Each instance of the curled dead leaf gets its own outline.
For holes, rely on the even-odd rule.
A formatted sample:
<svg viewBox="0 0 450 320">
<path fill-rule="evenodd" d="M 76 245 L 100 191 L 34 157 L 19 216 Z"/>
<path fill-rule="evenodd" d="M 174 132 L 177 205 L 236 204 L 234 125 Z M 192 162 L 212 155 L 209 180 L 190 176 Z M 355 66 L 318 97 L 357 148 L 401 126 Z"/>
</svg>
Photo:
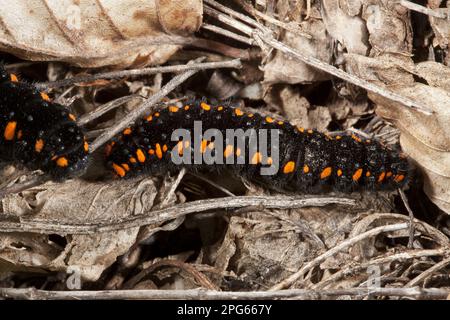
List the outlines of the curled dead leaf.
<svg viewBox="0 0 450 320">
<path fill-rule="evenodd" d="M 151 210 L 158 192 L 151 178 L 141 178 L 121 181 L 117 180 L 106 184 L 102 182 L 89 183 L 82 180 L 71 180 L 63 184 L 49 183 L 39 187 L 24 191 L 22 195 L 15 194 L 9 195 L 2 200 L 3 208 L 3 214 L 13 217 L 31 218 L 35 221 L 62 224 L 94 224 L 118 221 L 126 217 L 142 214 Z M 109 232 L 97 234 L 75 235 L 65 238 L 67 243 L 61 246 L 60 241 L 56 244 L 49 236 L 29 233 L 16 233 L 2 234 L 0 244 L 0 260 L 8 261 L 16 267 L 30 267 L 47 270 L 66 271 L 70 268 L 77 271 L 81 278 L 92 281 L 97 280 L 105 269 L 115 262 L 118 256 L 123 255 L 135 243 L 139 228 L 131 228 L 114 232 Z M 29 208 L 25 215 L 23 208 Z M 57 236 L 62 240 L 64 235 Z"/>
<path fill-rule="evenodd" d="M 96 67 L 112 65 L 121 67 L 163 63 L 178 49 L 179 45 L 148 45 L 148 40 L 166 33 L 186 35 L 195 31 L 200 27 L 202 19 L 202 4 L 201 0 L 175 1 L 152 0 L 104 1 L 87 0 L 83 1 L 61 1 L 57 0 L 39 1 L 9 1 L 1 0 L 0 5 L 0 49 L 28 60 L 56 60 L 68 62 L 84 67 Z"/>
</svg>

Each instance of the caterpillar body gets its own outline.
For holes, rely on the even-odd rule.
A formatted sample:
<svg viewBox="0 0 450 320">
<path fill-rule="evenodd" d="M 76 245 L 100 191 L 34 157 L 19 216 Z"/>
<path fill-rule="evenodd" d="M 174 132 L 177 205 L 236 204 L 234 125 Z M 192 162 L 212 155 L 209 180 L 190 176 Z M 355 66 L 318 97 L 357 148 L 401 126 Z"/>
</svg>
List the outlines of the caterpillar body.
<svg viewBox="0 0 450 320">
<path fill-rule="evenodd" d="M 80 127 L 76 124 L 75 117 L 67 108 L 57 103 L 53 103 L 45 92 L 41 92 L 29 83 L 19 81 L 16 75 L 7 73 L 4 68 L 0 65 L 0 160 L 8 162 L 17 162 L 32 170 L 39 169 L 47 173 L 55 180 L 63 180 L 72 176 L 78 176 L 85 170 L 88 160 L 88 144 Z"/>
<path fill-rule="evenodd" d="M 222 105 L 212 105 L 200 100 L 182 107 L 171 106 L 159 109 L 127 128 L 106 146 L 106 164 L 118 177 L 128 177 L 144 172 L 159 174 L 180 169 L 183 166 L 191 170 L 201 170 L 218 171 L 229 169 L 238 175 L 263 184 L 297 192 L 310 193 L 333 190 L 348 192 L 364 189 L 375 190 L 390 190 L 404 186 L 407 180 L 409 165 L 406 157 L 400 153 L 389 149 L 376 140 L 362 138 L 354 134 L 333 137 L 315 130 L 300 128 L 285 121 L 275 119 L 255 113 L 248 113 L 238 108 Z M 277 131 L 278 137 L 267 134 L 266 153 L 261 150 L 261 141 L 252 140 L 252 135 L 244 135 L 241 146 L 228 135 L 229 130 L 235 131 L 241 129 L 243 133 L 253 129 L 257 137 L 264 131 Z M 222 139 L 203 136 L 196 142 L 192 136 L 199 122 L 204 134 L 210 128 L 222 135 Z M 182 130 L 192 133 L 189 140 L 174 138 L 173 132 Z M 215 162 L 195 161 L 196 154 L 213 156 Z M 271 174 L 263 174 L 262 168 L 275 167 L 279 169 Z M 181 163 L 174 161 L 174 155 L 191 161 Z M 274 154 L 278 154 L 276 166 Z"/>
</svg>

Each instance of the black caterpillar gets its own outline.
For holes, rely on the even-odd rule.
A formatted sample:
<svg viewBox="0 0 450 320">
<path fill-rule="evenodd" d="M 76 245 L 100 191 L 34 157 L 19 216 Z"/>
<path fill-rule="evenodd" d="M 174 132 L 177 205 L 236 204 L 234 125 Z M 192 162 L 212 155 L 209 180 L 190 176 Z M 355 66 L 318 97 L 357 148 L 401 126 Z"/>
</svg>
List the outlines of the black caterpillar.
<svg viewBox="0 0 450 320">
<path fill-rule="evenodd" d="M 1 64 L 0 67 L 0 159 L 4 161 L 15 161 L 32 170 L 39 169 L 49 174 L 55 180 L 62 180 L 69 177 L 80 175 L 87 166 L 88 156 L 88 144 L 85 139 L 82 130 L 77 126 L 75 116 L 65 107 L 59 104 L 51 102 L 47 94 L 39 91 L 32 85 L 24 82 L 19 82 L 16 75 L 7 73 Z"/>
<path fill-rule="evenodd" d="M 172 153 L 182 156 L 188 152 L 193 155 L 187 157 L 193 160 L 195 151 L 202 153 L 208 152 L 212 155 L 222 155 L 225 160 L 231 158 L 235 164 L 196 164 L 184 165 L 193 170 L 221 170 L 229 167 L 237 176 L 244 176 L 254 181 L 286 190 L 309 193 L 330 190 L 349 192 L 363 189 L 376 190 L 391 190 L 402 186 L 406 183 L 409 167 L 406 157 L 383 146 L 380 142 L 362 138 L 353 134 L 333 137 L 316 131 L 299 128 L 288 123 L 258 114 L 245 113 L 241 109 L 220 105 L 211 106 L 204 101 L 198 101 L 180 108 L 173 106 L 157 110 L 150 115 L 137 121 L 134 126 L 126 129 L 106 147 L 106 164 L 120 177 L 128 177 L 144 171 L 157 174 L 180 169 L 172 160 Z M 172 132 L 176 129 L 183 128 L 192 133 L 195 121 L 201 121 L 203 130 L 216 128 L 226 137 L 226 129 L 255 129 L 257 133 L 265 129 L 278 129 L 279 135 L 278 150 L 269 134 L 268 151 L 273 146 L 279 153 L 279 171 L 274 175 L 261 175 L 260 168 L 272 165 L 274 161 L 268 152 L 264 153 L 257 150 L 253 153 L 245 154 L 234 141 L 201 140 L 197 147 L 188 141 L 171 141 Z M 252 145 L 250 138 L 246 136 L 244 146 L 247 151 Z M 247 159 L 244 164 L 236 164 L 238 157 Z"/>
</svg>

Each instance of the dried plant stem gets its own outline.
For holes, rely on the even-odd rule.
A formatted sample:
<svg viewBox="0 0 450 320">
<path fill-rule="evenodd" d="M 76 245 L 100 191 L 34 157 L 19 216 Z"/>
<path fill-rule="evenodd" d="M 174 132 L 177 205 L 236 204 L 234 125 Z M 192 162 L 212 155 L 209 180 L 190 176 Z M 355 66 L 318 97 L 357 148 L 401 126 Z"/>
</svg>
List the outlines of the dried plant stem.
<svg viewBox="0 0 450 320">
<path fill-rule="evenodd" d="M 354 275 L 358 272 L 367 271 L 368 267 L 376 265 L 381 265 L 394 262 L 395 261 L 403 261 L 433 256 L 440 256 L 445 255 L 450 253 L 447 248 L 442 248 L 438 249 L 434 249 L 416 250 L 407 251 L 383 257 L 379 257 L 369 261 L 360 264 L 355 266 L 345 267 L 343 268 L 326 279 L 316 284 L 311 287 L 313 289 L 324 289 L 328 285 L 334 283 L 339 280 L 349 275 Z M 411 284 L 411 283 L 407 286 L 412 286 L 418 283 Z"/>
<path fill-rule="evenodd" d="M 220 289 L 209 280 L 203 273 L 199 271 L 191 264 L 176 260 L 163 259 L 154 263 L 137 274 L 130 279 L 123 285 L 123 289 L 130 289 L 134 288 L 137 284 L 150 274 L 162 267 L 175 267 L 188 273 L 194 277 L 194 278 L 203 288 L 211 290 L 219 291 Z"/>
<path fill-rule="evenodd" d="M 244 43 L 249 45 L 253 45 L 254 44 L 254 40 L 248 37 L 243 36 L 232 32 L 230 31 L 211 24 L 204 23 L 202 26 L 203 29 L 211 31 L 216 33 Z"/>
<path fill-rule="evenodd" d="M 404 192 L 404 191 L 399 188 L 398 191 L 403 202 L 408 212 L 409 218 L 409 238 L 407 247 L 410 248 L 414 247 L 413 246 L 414 238 L 415 227 L 414 229 L 414 215 L 409 205 L 408 200 Z"/>
<path fill-rule="evenodd" d="M 263 196 L 243 196 L 239 197 L 230 197 L 193 201 L 163 209 L 148 212 L 142 215 L 130 216 L 123 220 L 114 222 L 106 221 L 97 223 L 81 224 L 66 224 L 59 221 L 54 221 L 30 219 L 27 220 L 23 219 L 19 222 L 11 221 L 0 221 L 0 232 L 31 232 L 47 234 L 55 233 L 58 234 L 93 234 L 109 232 L 169 221 L 188 214 L 221 209 L 234 209 L 251 206 L 259 206 L 263 208 L 274 209 L 288 209 L 312 206 L 324 206 L 329 204 L 354 205 L 356 200 L 351 199 L 331 197 L 300 197 L 278 196 L 271 197 Z"/>
<path fill-rule="evenodd" d="M 307 263 L 299 270 L 286 279 L 270 288 L 270 291 L 274 291 L 283 289 L 287 288 L 293 284 L 313 268 L 317 266 L 328 258 L 343 250 L 348 248 L 353 245 L 362 240 L 368 238 L 375 236 L 381 233 L 396 231 L 408 228 L 408 223 L 400 223 L 378 227 L 367 231 L 354 237 L 348 239 L 342 242 L 319 256 L 311 261 Z"/>
<path fill-rule="evenodd" d="M 296 50 L 275 39 L 272 31 L 267 28 L 253 19 L 248 17 L 212 0 L 203 1 L 215 9 L 205 6 L 205 13 L 230 26 L 254 38 L 257 44 L 263 44 L 276 49 L 293 58 L 348 82 L 384 97 L 392 101 L 398 102 L 406 106 L 414 109 L 422 113 L 429 115 L 433 114 L 433 111 L 425 105 L 402 96 L 385 88 L 378 86 L 356 76 L 348 73 L 316 58 L 311 56 L 307 56 Z M 224 12 L 224 14 L 216 10 Z"/>
<path fill-rule="evenodd" d="M 433 114 L 432 110 L 426 106 L 394 92 L 371 83 L 354 75 L 348 73 L 316 58 L 311 56 L 307 56 L 296 50 L 275 39 L 269 34 L 263 34 L 259 32 L 255 34 L 255 37 L 259 37 L 261 41 L 295 59 L 303 62 L 318 69 L 328 73 L 341 79 L 391 100 L 402 104 L 408 107 L 416 110 L 427 115 Z"/>
<path fill-rule="evenodd" d="M 172 91 L 182 83 L 195 74 L 199 70 L 189 70 L 185 72 L 174 77 L 164 86 L 156 93 L 149 98 L 140 106 L 132 111 L 128 114 L 120 121 L 112 127 L 95 139 L 90 146 L 90 153 L 94 152 L 95 150 L 108 141 L 125 128 L 145 113 L 148 112 L 151 107 L 158 102 Z M 196 62 L 197 62 L 201 59 L 197 59 Z"/>
<path fill-rule="evenodd" d="M 399 3 L 410 10 L 422 13 L 426 15 L 431 16 L 437 18 L 445 19 L 449 16 L 444 13 L 445 12 L 440 12 L 436 10 L 431 9 L 417 4 L 410 1 L 402 0 L 400 0 Z"/>
<path fill-rule="evenodd" d="M 94 299 L 98 300 L 123 299 L 136 299 L 159 300 L 169 299 L 186 300 L 234 300 L 287 299 L 303 299 L 314 300 L 347 295 L 356 297 L 377 296 L 392 296 L 409 297 L 417 299 L 446 299 L 450 293 L 450 289 L 425 288 L 415 287 L 407 288 L 358 288 L 323 290 L 309 290 L 299 289 L 291 290 L 269 291 L 231 292 L 223 292 L 200 289 L 180 290 L 114 290 L 92 291 L 53 291 L 39 290 L 32 288 L 0 288 L 0 297 L 5 298 L 25 299 L 70 300 L 79 300 Z"/>
<path fill-rule="evenodd" d="M 215 62 L 196 63 L 180 65 L 167 66 L 147 68 L 126 70 L 107 72 L 90 75 L 83 75 L 61 80 L 35 84 L 39 88 L 54 88 L 73 85 L 77 83 L 87 83 L 102 79 L 103 80 L 114 79 L 147 75 L 152 75 L 160 73 L 176 73 L 191 70 L 201 70 L 225 68 L 241 68 L 243 63 L 238 59 L 234 59 L 234 60 Z"/>
<path fill-rule="evenodd" d="M 96 119 L 106 113 L 118 107 L 127 103 L 132 100 L 137 99 L 144 100 L 144 98 L 138 95 L 131 95 L 127 96 L 124 96 L 104 104 L 94 110 L 90 112 L 85 114 L 78 119 L 77 122 L 80 126 L 86 125 L 88 123 Z"/>
<path fill-rule="evenodd" d="M 22 192 L 25 190 L 41 185 L 50 180 L 50 176 L 43 174 L 45 175 L 33 176 L 31 177 L 27 180 L 23 182 L 16 183 L 9 187 L 0 190 L 0 200 L 9 194 Z"/>
<path fill-rule="evenodd" d="M 410 281 L 410 282 L 405 285 L 408 286 L 413 286 L 417 285 L 423 281 L 429 276 L 433 273 L 440 270 L 450 264 L 450 258 L 447 258 L 436 264 L 420 274 L 415 278 Z"/>
</svg>

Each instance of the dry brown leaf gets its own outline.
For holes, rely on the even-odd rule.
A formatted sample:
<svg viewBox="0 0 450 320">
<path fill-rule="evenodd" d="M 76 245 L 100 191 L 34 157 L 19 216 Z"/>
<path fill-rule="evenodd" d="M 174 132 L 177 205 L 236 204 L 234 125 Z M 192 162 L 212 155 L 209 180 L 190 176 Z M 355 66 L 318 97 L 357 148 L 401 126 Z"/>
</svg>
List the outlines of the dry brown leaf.
<svg viewBox="0 0 450 320">
<path fill-rule="evenodd" d="M 21 194 L 11 194 L 2 200 L 3 208 L 3 215 L 32 218 L 34 220 L 71 224 L 86 223 L 98 224 L 104 222 L 114 222 L 133 215 L 138 215 L 151 210 L 158 192 L 151 177 L 118 181 L 89 183 L 82 180 L 71 180 L 63 184 L 49 183 L 39 187 L 25 191 Z M 68 242 L 63 248 L 49 240 L 48 236 L 33 234 L 2 234 L 0 238 L 0 260 L 8 261 L 16 267 L 31 267 L 50 270 L 66 271 L 69 267 L 77 270 L 82 278 L 93 281 L 97 280 L 103 271 L 113 263 L 117 257 L 125 253 L 134 244 L 139 228 L 133 228 L 120 231 L 89 235 L 73 235 L 67 238 Z"/>
<path fill-rule="evenodd" d="M 450 92 L 450 67 L 444 65 L 433 61 L 427 61 L 416 64 L 416 71 L 418 75 L 426 80 L 428 84 L 435 87 L 439 87 L 445 90 Z M 449 27 L 450 30 L 450 24 Z"/>
<path fill-rule="evenodd" d="M 437 88 L 417 83 L 412 86 L 397 88 L 397 92 L 412 99 L 423 103 L 431 108 L 435 113 L 429 116 L 424 115 L 401 105 L 371 94 L 368 96 L 378 104 L 377 113 L 381 116 L 395 123 L 402 133 L 400 141 L 402 148 L 416 163 L 421 170 L 424 176 L 424 189 L 429 198 L 444 211 L 450 214 L 450 129 L 448 125 L 450 122 L 450 92 Z"/>
<path fill-rule="evenodd" d="M 264 67 L 264 83 L 287 83 L 292 84 L 326 80 L 330 79 L 329 75 L 311 67 L 302 62 L 288 58 L 281 52 L 277 51 L 274 55 Z M 329 42 L 325 25 L 321 20 L 311 19 L 302 23 L 302 30 L 312 36 L 311 40 L 289 31 L 285 31 L 279 40 L 291 47 L 302 52 L 306 55 L 315 57 L 323 61 L 329 61 L 331 58 L 331 51 L 329 47 Z M 277 4 L 280 6 L 285 1 L 281 1 Z"/>
<path fill-rule="evenodd" d="M 424 190 L 431 200 L 443 210 L 450 214 L 450 129 L 448 125 L 450 121 L 450 92 L 438 87 L 448 88 L 448 79 L 437 77 L 436 72 L 440 75 L 448 73 L 448 68 L 443 65 L 427 62 L 415 66 L 409 59 L 402 58 L 396 59 L 386 56 L 380 56 L 375 59 L 351 54 L 346 55 L 347 70 L 365 80 L 373 82 L 412 100 L 427 106 L 435 113 L 431 115 L 426 115 L 398 103 L 388 100 L 370 92 L 368 97 L 377 104 L 377 114 L 396 125 L 402 133 L 400 141 L 402 148 L 418 166 L 421 170 L 425 179 Z M 419 83 L 414 81 L 413 73 L 417 74 L 428 81 L 432 86 Z"/>
<path fill-rule="evenodd" d="M 377 0 L 364 1 L 362 12 L 362 18 L 366 20 L 366 26 L 369 32 L 369 42 L 371 46 L 371 56 L 375 56 L 379 54 L 394 53 L 410 53 L 412 49 L 412 36 L 411 32 L 412 28 L 407 10 L 395 1 Z"/>
<path fill-rule="evenodd" d="M 368 34 L 364 20 L 357 16 L 351 16 L 346 14 L 345 11 L 340 8 L 340 4 L 334 0 L 322 1 L 322 17 L 327 30 L 333 38 L 337 40 L 346 48 L 348 52 L 364 55 L 368 53 L 369 46 L 368 45 Z M 361 8 L 356 4 L 351 4 L 354 8 L 351 12 L 358 12 Z M 350 9 L 350 4 L 349 3 L 346 9 Z"/>
<path fill-rule="evenodd" d="M 69 0 L 28 1 L 24 0 L 12 1 L 0 0 L 0 49 L 28 60 L 56 60 L 68 62 L 84 67 L 97 67 L 111 65 L 122 67 L 164 63 L 180 46 L 175 45 L 149 45 L 145 43 L 152 38 L 167 33 L 184 35 L 194 32 L 200 27 L 202 19 L 202 2 L 198 0 L 177 1 L 157 0 L 85 0 L 81 1 Z"/>
</svg>

